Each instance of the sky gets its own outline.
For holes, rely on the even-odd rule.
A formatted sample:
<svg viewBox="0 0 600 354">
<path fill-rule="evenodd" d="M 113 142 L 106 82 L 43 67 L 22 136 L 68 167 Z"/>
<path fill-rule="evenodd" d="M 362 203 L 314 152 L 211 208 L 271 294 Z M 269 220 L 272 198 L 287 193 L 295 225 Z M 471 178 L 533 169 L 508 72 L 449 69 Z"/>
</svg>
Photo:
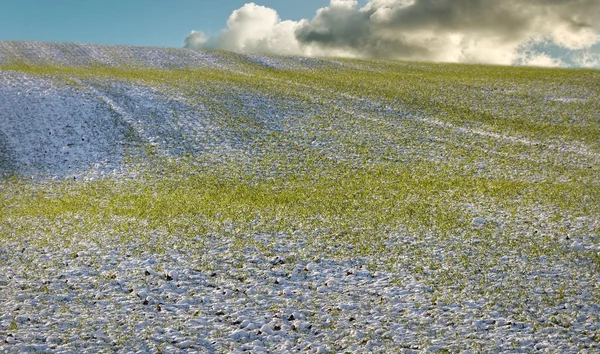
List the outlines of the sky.
<svg viewBox="0 0 600 354">
<path fill-rule="evenodd" d="M 25 41 L 66 42 L 181 47 L 187 35 L 193 30 L 198 29 L 210 34 L 217 34 L 222 28 L 233 11 L 243 6 L 247 1 L 226 0 L 47 0 L 0 0 L 0 41 L 13 40 Z M 328 0 L 263 0 L 260 4 L 274 8 L 286 19 L 298 20 L 314 16 L 315 10 L 328 4 Z"/>
<path fill-rule="evenodd" d="M 0 0 L 0 40 L 24 40 L 179 47 L 195 49 L 222 49 L 245 53 L 268 53 L 310 56 L 339 56 L 361 58 L 385 58 L 451 62 L 600 68 L 600 0 L 265 0 L 243 1 L 209 0 Z"/>
</svg>

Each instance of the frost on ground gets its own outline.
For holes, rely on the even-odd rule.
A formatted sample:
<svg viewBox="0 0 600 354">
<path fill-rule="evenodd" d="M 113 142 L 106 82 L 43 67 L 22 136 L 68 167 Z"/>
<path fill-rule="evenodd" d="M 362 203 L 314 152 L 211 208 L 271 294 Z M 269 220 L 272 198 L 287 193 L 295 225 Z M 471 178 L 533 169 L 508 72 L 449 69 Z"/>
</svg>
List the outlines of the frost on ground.
<svg viewBox="0 0 600 354">
<path fill-rule="evenodd" d="M 2 136 L 0 146 L 2 156 L 8 167 L 4 172 L 13 173 L 17 172 L 29 175 L 46 172 L 57 177 L 64 177 L 77 171 L 88 170 L 96 166 L 102 165 L 115 168 L 121 161 L 120 143 L 124 141 L 125 128 L 110 110 L 105 107 L 89 93 L 79 92 L 70 87 L 46 80 L 29 77 L 18 73 L 3 73 L 0 77 L 0 129 Z"/>
<path fill-rule="evenodd" d="M 0 304 L 0 352 L 293 352 L 596 352 L 600 350 L 600 142 L 598 72 L 264 56 L 168 49 L 12 42 L 0 44 Z"/>
<path fill-rule="evenodd" d="M 82 242 L 71 248 L 54 245 L 41 248 L 28 245 L 28 240 L 5 245 L 2 250 L 2 291 L 4 311 L 0 325 L 5 334 L 5 350 L 20 352 L 29 350 L 67 352 L 86 350 L 155 351 L 169 352 L 183 350 L 202 352 L 245 351 L 359 351 L 446 350 L 523 351 L 577 352 L 585 348 L 597 348 L 598 314 L 600 306 L 592 301 L 598 285 L 585 281 L 582 288 L 574 293 L 572 288 L 553 289 L 551 284 L 558 280 L 568 282 L 574 277 L 589 278 L 584 269 L 578 274 L 554 270 L 545 259 L 534 261 L 507 255 L 489 272 L 485 292 L 470 299 L 452 302 L 436 299 L 433 287 L 418 280 L 407 268 L 391 272 L 372 270 L 367 264 L 370 260 L 361 258 L 349 260 L 314 259 L 295 236 L 277 235 L 255 235 L 248 243 L 260 245 L 237 249 L 224 237 L 215 238 L 204 250 L 191 250 L 191 243 L 178 245 L 180 249 L 161 254 L 141 252 L 135 245 L 103 243 L 99 240 Z M 498 294 L 510 281 L 526 294 L 527 303 L 514 303 L 511 294 Z M 553 305 L 546 303 L 548 296 L 564 296 Z M 536 270 L 530 268 L 531 263 L 541 267 Z M 416 253 L 403 255 L 411 259 Z"/>
</svg>

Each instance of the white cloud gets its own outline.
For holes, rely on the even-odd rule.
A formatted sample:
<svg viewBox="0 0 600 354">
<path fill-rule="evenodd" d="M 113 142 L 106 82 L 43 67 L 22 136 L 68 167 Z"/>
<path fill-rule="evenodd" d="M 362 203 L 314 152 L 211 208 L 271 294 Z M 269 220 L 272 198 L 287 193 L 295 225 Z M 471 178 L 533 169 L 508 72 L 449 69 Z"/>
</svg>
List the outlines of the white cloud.
<svg viewBox="0 0 600 354">
<path fill-rule="evenodd" d="M 568 28 L 571 26 L 564 24 L 555 26 L 551 34 L 552 41 L 558 45 L 573 50 L 579 50 L 589 48 L 600 41 L 600 33 L 596 30 L 590 27 L 580 28 Z"/>
<path fill-rule="evenodd" d="M 199 48 L 206 44 L 209 40 L 209 38 L 207 35 L 200 31 L 192 31 L 186 38 L 184 42 L 184 47 L 191 48 Z"/>
<path fill-rule="evenodd" d="M 274 9 L 250 3 L 233 12 L 227 22 L 227 26 L 218 36 L 209 39 L 200 32 L 194 32 L 186 39 L 185 46 L 191 48 L 215 47 L 245 53 L 272 53 L 313 56 L 344 56 L 368 58 L 378 57 L 456 62 L 541 65 L 564 65 L 568 62 L 583 65 L 595 65 L 597 56 L 581 56 L 576 60 L 562 60 L 547 53 L 532 53 L 536 43 L 547 42 L 570 51 L 572 56 L 589 49 L 600 41 L 600 0 L 527 0 L 369 0 L 361 9 L 357 0 L 331 0 L 329 5 L 318 10 L 312 20 L 282 21 Z M 530 53 L 525 58 L 522 53 Z"/>
<path fill-rule="evenodd" d="M 205 48 L 212 47 L 239 52 L 252 53 L 272 52 L 281 54 L 298 55 L 305 54 L 294 34 L 298 27 L 305 25 L 305 21 L 282 21 L 275 10 L 252 3 L 248 3 L 233 12 L 227 22 L 227 27 L 216 37 L 209 41 L 200 36 L 201 41 L 187 40 L 191 37 L 198 36 L 198 32 L 193 32 L 184 43 L 186 48 Z"/>
<path fill-rule="evenodd" d="M 520 55 L 520 64 L 529 66 L 548 67 L 557 67 L 566 66 L 566 63 L 561 60 L 562 59 L 551 57 L 550 55 L 543 53 L 527 52 Z"/>
<path fill-rule="evenodd" d="M 585 68 L 600 68 L 600 53 L 596 53 L 589 51 L 585 51 L 576 54 L 573 59 L 576 65 L 577 66 Z"/>
</svg>

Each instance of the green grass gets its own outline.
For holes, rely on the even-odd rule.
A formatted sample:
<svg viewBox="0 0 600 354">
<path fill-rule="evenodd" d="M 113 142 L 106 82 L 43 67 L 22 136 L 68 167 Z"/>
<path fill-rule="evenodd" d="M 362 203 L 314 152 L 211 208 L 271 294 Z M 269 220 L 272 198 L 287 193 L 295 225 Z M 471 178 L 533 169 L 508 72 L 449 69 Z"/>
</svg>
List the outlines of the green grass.
<svg viewBox="0 0 600 354">
<path fill-rule="evenodd" d="M 149 231 L 164 228 L 169 233 L 188 239 L 207 232 L 228 232 L 241 236 L 257 232 L 290 233 L 297 231 L 307 234 L 326 229 L 326 237 L 318 240 L 332 243 L 351 242 L 366 256 L 377 255 L 383 245 L 377 239 L 391 230 L 407 227 L 417 232 L 432 232 L 441 239 L 452 237 L 470 228 L 471 219 L 477 215 L 466 207 L 475 201 L 515 213 L 521 208 L 533 208 L 537 206 L 556 206 L 558 217 L 567 213 L 576 216 L 593 215 L 600 204 L 600 189 L 583 187 L 578 183 L 544 181 L 537 183 L 476 176 L 471 173 L 451 170 L 435 164 L 389 165 L 356 168 L 314 156 L 303 162 L 304 173 L 264 177 L 246 174 L 246 166 L 228 166 L 215 170 L 198 171 L 182 162 L 170 166 L 168 174 L 158 178 L 151 175 L 132 181 L 106 180 L 84 183 L 58 182 L 42 187 L 21 182 L 5 182 L 2 192 L 4 202 L 0 220 L 2 225 L 9 225 L 15 220 L 44 220 L 43 225 L 52 225 L 58 220 L 75 222 L 76 227 L 88 232 L 111 228 L 127 237 L 139 237 L 139 230 Z M 3 238 L 16 237 L 14 227 L 1 228 Z M 474 233 L 493 233 L 491 229 Z M 226 223 L 235 226 L 228 231 Z M 22 233 L 29 228 L 25 222 Z"/>
<path fill-rule="evenodd" d="M 124 80 L 164 86 L 169 89 L 192 92 L 208 86 L 213 90 L 224 92 L 229 85 L 247 87 L 273 95 L 284 96 L 307 97 L 306 85 L 324 102 L 341 93 L 388 105 L 396 105 L 407 111 L 434 116 L 443 121 L 456 124 L 479 126 L 483 124 L 492 131 L 508 135 L 515 134 L 532 139 L 559 139 L 571 142 L 583 142 L 595 151 L 600 153 L 600 127 L 598 123 L 598 101 L 600 93 L 600 73 L 596 70 L 575 70 L 448 64 L 424 64 L 387 61 L 345 61 L 377 72 L 356 69 L 349 67 L 339 68 L 325 67 L 309 71 L 268 69 L 251 62 L 242 56 L 231 53 L 220 53 L 239 65 L 234 72 L 217 68 L 193 69 L 160 69 L 134 66 L 126 67 L 85 67 L 41 66 L 18 62 L 1 66 L 1 70 L 15 70 L 37 75 L 47 75 L 68 80 L 73 77 L 100 80 Z M 568 102 L 556 101 L 561 99 L 576 99 Z"/>
<path fill-rule="evenodd" d="M 34 183 L 12 178 L 0 183 L 0 238 L 4 243 L 32 238 L 46 246 L 75 245 L 102 232 L 121 243 L 133 242 L 158 253 L 177 245 L 202 251 L 204 238 L 215 235 L 232 241 L 240 251 L 253 242 L 252 235 L 263 233 L 307 242 L 306 249 L 316 257 L 350 258 L 371 256 L 375 266 L 390 269 L 407 267 L 439 286 L 453 284 L 460 289 L 485 289 L 486 279 L 472 271 L 497 267 L 503 254 L 549 258 L 556 262 L 579 262 L 600 269 L 597 252 L 568 253 L 561 241 L 568 235 L 599 235 L 600 193 L 598 154 L 600 150 L 600 71 L 397 62 L 340 60 L 371 71 L 333 65 L 307 70 L 278 70 L 263 68 L 234 53 L 221 53 L 237 65 L 234 72 L 217 68 L 172 70 L 137 67 L 82 67 L 36 66 L 17 62 L 0 68 L 49 77 L 77 86 L 76 78 L 101 89 L 116 80 L 154 86 L 167 93 L 182 93 L 191 107 L 205 107 L 216 124 L 237 133 L 247 148 L 258 153 L 250 158 L 235 156 L 226 161 L 210 161 L 210 155 L 163 159 L 148 151 L 143 158 L 132 156 L 130 169 L 142 171 L 138 179 L 109 179 L 86 182 L 69 181 Z M 247 105 L 235 92 L 280 99 L 271 104 L 294 118 L 283 133 L 272 130 L 249 112 Z M 472 129 L 531 141 L 530 145 L 476 135 Z M 442 265 L 433 256 L 437 247 L 449 252 Z M 475 216 L 490 221 L 478 228 L 471 224 Z M 398 234 L 417 241 L 406 244 L 394 237 Z M 580 218 L 576 231 L 564 225 Z M 442 122 L 444 127 L 409 117 Z M 326 149 L 313 148 L 313 142 L 324 142 Z M 421 257 L 418 262 L 402 256 Z M 388 107 L 397 113 L 382 113 Z"/>
</svg>

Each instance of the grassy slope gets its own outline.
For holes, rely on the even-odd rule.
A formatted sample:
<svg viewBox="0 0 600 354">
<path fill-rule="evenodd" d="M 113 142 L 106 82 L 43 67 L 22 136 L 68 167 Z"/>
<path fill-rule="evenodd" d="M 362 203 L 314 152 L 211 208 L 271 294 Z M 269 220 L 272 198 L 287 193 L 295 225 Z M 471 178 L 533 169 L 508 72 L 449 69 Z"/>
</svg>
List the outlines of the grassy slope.
<svg viewBox="0 0 600 354">
<path fill-rule="evenodd" d="M 100 85 L 104 80 L 124 80 L 150 85 L 167 92 L 183 92 L 191 105 L 206 104 L 225 127 L 238 131 L 252 150 L 261 152 L 249 158 L 216 163 L 205 156 L 189 156 L 169 159 L 147 156 L 141 162 L 132 157 L 131 167 L 145 171 L 137 180 L 68 181 L 33 184 L 13 178 L 0 184 L 0 239 L 9 243 L 24 238 L 50 246 L 74 246 L 100 232 L 124 242 L 137 242 L 141 250 L 162 251 L 176 247 L 203 250 L 202 236 L 216 235 L 244 247 L 253 242 L 252 234 L 265 233 L 306 241 L 305 253 L 312 257 L 367 257 L 374 268 L 393 270 L 405 267 L 433 286 L 435 295 L 450 301 L 482 292 L 512 295 L 514 306 L 523 306 L 522 279 L 515 275 L 503 290 L 486 288 L 486 269 L 506 266 L 499 260 L 506 255 L 550 260 L 549 266 L 578 265 L 590 271 L 581 277 L 593 279 L 600 268 L 600 257 L 596 251 L 569 252 L 565 236 L 598 243 L 600 206 L 600 123 L 600 72 L 590 71 L 343 60 L 347 66 L 325 66 L 308 70 L 277 70 L 261 67 L 240 56 L 229 54 L 239 64 L 235 71 L 215 69 L 161 70 L 146 68 L 65 67 L 33 66 L 17 63 L 0 68 L 53 77 L 75 84 L 73 77 Z M 258 116 L 247 115 L 243 102 L 222 104 L 197 97 L 199 89 L 226 96 L 232 87 L 281 98 L 308 110 L 302 123 L 283 133 L 266 128 Z M 548 294 L 544 299 L 550 303 L 560 302 L 565 290 Z M 475 216 L 489 221 L 480 227 L 471 225 Z M 539 279 L 540 285 L 556 285 L 555 280 Z M 491 138 L 476 132 L 495 133 L 505 138 Z M 524 144 L 509 141 L 510 136 L 528 141 Z M 594 302 L 600 301 L 598 289 L 593 289 Z M 315 148 L 314 141 L 324 143 L 326 148 Z M 535 261 L 521 270 L 534 270 Z M 576 279 L 562 279 L 564 287 Z M 157 232 L 165 237 L 149 237 Z"/>
</svg>

